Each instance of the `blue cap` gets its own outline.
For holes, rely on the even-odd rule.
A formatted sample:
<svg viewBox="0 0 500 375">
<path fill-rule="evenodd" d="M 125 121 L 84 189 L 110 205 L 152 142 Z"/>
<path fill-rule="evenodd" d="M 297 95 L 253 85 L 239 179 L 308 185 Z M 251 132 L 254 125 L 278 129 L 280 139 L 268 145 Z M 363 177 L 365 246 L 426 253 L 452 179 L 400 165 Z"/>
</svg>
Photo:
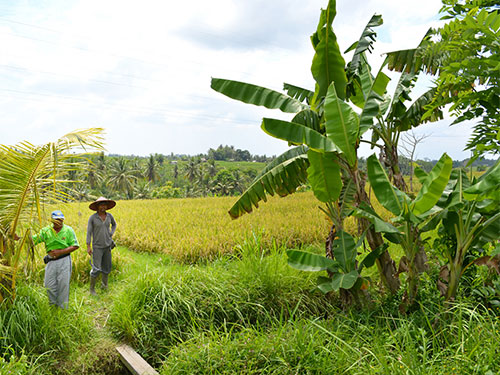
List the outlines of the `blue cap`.
<svg viewBox="0 0 500 375">
<path fill-rule="evenodd" d="M 64 221 L 64 216 L 62 212 L 63 211 L 58 210 L 51 212 L 51 218 L 54 219 L 63 219 Z"/>
</svg>

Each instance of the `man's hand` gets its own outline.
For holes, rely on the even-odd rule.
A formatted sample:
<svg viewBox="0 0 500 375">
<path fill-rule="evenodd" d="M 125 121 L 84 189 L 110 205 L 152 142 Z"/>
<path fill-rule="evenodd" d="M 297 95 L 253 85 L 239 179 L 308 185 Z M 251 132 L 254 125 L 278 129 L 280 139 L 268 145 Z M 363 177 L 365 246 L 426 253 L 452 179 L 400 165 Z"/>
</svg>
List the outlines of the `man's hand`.
<svg viewBox="0 0 500 375">
<path fill-rule="evenodd" d="M 92 249 L 89 245 L 87 248 L 87 252 L 91 257 L 92 253 Z"/>
<path fill-rule="evenodd" d="M 47 253 L 51 258 L 52 258 L 56 259 L 59 255 L 60 250 L 52 250 Z"/>
<path fill-rule="evenodd" d="M 56 259 L 59 257 L 67 254 L 70 253 L 75 250 L 78 249 L 78 246 L 71 246 L 64 249 L 60 249 L 50 250 L 52 251 L 48 252 L 48 255 Z"/>
</svg>

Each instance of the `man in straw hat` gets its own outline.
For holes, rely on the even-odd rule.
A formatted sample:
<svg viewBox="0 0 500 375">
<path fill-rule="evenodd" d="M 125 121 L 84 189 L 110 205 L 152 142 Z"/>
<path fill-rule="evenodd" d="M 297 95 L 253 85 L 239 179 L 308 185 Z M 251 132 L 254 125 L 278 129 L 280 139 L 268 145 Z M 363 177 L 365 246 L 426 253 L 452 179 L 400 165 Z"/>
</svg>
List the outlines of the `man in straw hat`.
<svg viewBox="0 0 500 375">
<path fill-rule="evenodd" d="M 101 197 L 89 205 L 90 210 L 97 211 L 88 219 L 86 244 L 87 242 L 87 252 L 92 258 L 92 269 L 90 273 L 90 294 L 96 295 L 95 288 L 97 278 L 101 273 L 102 277 L 101 282 L 103 289 L 107 290 L 108 286 L 108 276 L 111 270 L 112 263 L 111 260 L 111 249 L 115 246 L 112 237 L 116 229 L 116 222 L 113 216 L 106 211 L 116 206 L 116 202 L 112 200 Z"/>
<path fill-rule="evenodd" d="M 41 229 L 39 233 L 33 236 L 34 245 L 44 242 L 47 253 L 43 261 L 46 263 L 45 270 L 44 284 L 48 292 L 49 303 L 64 309 L 67 307 L 69 299 L 69 292 L 72 264 L 70 253 L 79 248 L 79 245 L 74 231 L 71 227 L 64 224 L 64 215 L 59 209 L 51 213 L 52 226 L 47 226 Z"/>
</svg>

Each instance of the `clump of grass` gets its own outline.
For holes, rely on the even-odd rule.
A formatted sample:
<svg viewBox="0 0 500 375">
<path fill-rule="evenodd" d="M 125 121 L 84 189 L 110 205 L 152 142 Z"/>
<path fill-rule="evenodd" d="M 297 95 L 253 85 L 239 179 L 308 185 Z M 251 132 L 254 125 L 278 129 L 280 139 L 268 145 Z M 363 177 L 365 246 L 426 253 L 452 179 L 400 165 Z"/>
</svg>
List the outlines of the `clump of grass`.
<svg viewBox="0 0 500 375">
<path fill-rule="evenodd" d="M 25 354 L 33 356 L 50 353 L 56 353 L 60 355 L 67 353 L 74 348 L 77 342 L 88 340 L 93 328 L 91 322 L 84 316 L 77 314 L 72 314 L 72 307 L 65 311 L 49 305 L 45 290 L 32 285 L 20 285 L 17 289 L 17 298 L 11 303 L 7 301 L 0 305 L 0 349 L 10 348 L 18 355 Z M 72 318 L 67 318 L 69 313 Z"/>
<path fill-rule="evenodd" d="M 121 362 L 117 351 L 116 350 L 117 342 L 107 339 L 101 339 L 83 343 L 68 355 L 53 362 L 45 365 L 46 373 L 52 375 L 68 375 L 72 374 L 85 375 L 119 375 L 126 374 L 127 371 Z"/>
<path fill-rule="evenodd" d="M 339 314 L 327 320 L 314 320 L 306 319 L 292 320 L 271 327 L 249 328 L 240 331 L 228 330 L 212 330 L 203 332 L 173 349 L 161 368 L 161 374 L 205 374 L 209 373 L 226 374 L 236 373 L 245 374 L 374 374 L 497 374 L 500 369 L 498 358 L 499 322 L 495 317 L 478 314 L 477 309 L 465 304 L 455 305 L 452 321 L 439 318 L 437 326 L 432 324 L 437 316 L 433 312 L 421 310 L 408 317 L 394 317 L 380 312 Z"/>
<path fill-rule="evenodd" d="M 11 375 L 15 374 L 18 375 L 22 375 L 35 374 L 34 370 L 30 364 L 26 355 L 22 354 L 17 356 L 11 348 L 7 348 L 4 352 L 3 356 L 0 356 L 0 375 Z"/>
<path fill-rule="evenodd" d="M 111 313 L 110 323 L 117 335 L 133 344 L 142 355 L 157 363 L 168 355 L 172 346 L 190 338 L 199 331 L 227 329 L 238 330 L 252 326 L 266 326 L 304 316 L 313 317 L 324 317 L 327 312 L 332 312 L 334 308 L 323 295 L 309 293 L 314 285 L 312 275 L 292 269 L 286 264 L 286 256 L 280 248 L 275 248 L 265 257 L 260 248 L 251 246 L 236 260 L 224 259 L 209 265 L 196 267 L 175 265 L 146 272 L 134 282 L 130 284 L 116 300 Z"/>
</svg>

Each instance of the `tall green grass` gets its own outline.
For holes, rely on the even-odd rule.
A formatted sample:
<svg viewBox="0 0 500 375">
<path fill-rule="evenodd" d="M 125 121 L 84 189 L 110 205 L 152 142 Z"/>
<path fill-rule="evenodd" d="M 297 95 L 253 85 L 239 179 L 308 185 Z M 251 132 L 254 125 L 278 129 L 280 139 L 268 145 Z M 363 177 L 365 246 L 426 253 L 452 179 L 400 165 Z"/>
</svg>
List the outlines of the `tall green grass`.
<svg viewBox="0 0 500 375">
<path fill-rule="evenodd" d="M 395 317 L 382 312 L 338 314 L 326 320 L 294 319 L 267 329 L 249 328 L 240 331 L 226 330 L 204 332 L 174 348 L 161 369 L 161 374 L 334 374 L 369 374 L 499 374 L 500 364 L 498 360 L 499 320 L 491 316 L 481 314 L 477 308 L 462 303 L 453 307 L 453 320 L 446 322 L 428 311 L 418 311 L 407 317 Z M 427 320 L 436 324 L 421 324 Z"/>
<path fill-rule="evenodd" d="M 28 360 L 27 356 L 23 354 L 17 355 L 10 347 L 6 352 L 4 348 L 4 354 L 0 358 L 0 375 L 26 375 L 35 373 L 33 369 Z"/>
<path fill-rule="evenodd" d="M 93 325 L 87 316 L 75 313 L 74 306 L 65 311 L 49 305 L 45 289 L 32 285 L 23 284 L 18 286 L 16 299 L 12 302 L 6 301 L 0 305 L 0 358 L 0 374 L 6 373 L 17 374 L 36 374 L 47 373 L 41 368 L 47 368 L 48 364 L 60 359 L 78 347 L 79 343 L 89 340 L 93 332 Z"/>
<path fill-rule="evenodd" d="M 74 343 L 80 341 L 88 339 L 91 335 L 92 327 L 91 322 L 84 316 L 73 315 L 68 320 L 68 313 L 58 308 L 49 305 L 45 290 L 33 285 L 20 285 L 17 290 L 17 296 L 13 303 L 6 302 L 0 306 L 0 349 L 11 348 L 18 354 L 24 352 L 28 354 L 48 354 L 52 352 L 67 352 L 74 348 Z"/>
<path fill-rule="evenodd" d="M 294 270 L 287 265 L 284 249 L 276 247 L 266 254 L 258 245 L 239 248 L 234 256 L 222 258 L 215 262 L 204 266 L 190 266 L 172 265 L 166 268 L 148 269 L 134 281 L 117 297 L 111 314 L 110 323 L 116 335 L 129 342 L 144 356 L 151 361 L 157 363 L 166 358 L 172 347 L 204 331 L 232 330 L 236 331 L 251 327 L 266 327 L 300 317 L 321 317 L 336 310 L 331 302 L 322 295 L 310 293 L 314 283 L 314 275 Z"/>
</svg>

